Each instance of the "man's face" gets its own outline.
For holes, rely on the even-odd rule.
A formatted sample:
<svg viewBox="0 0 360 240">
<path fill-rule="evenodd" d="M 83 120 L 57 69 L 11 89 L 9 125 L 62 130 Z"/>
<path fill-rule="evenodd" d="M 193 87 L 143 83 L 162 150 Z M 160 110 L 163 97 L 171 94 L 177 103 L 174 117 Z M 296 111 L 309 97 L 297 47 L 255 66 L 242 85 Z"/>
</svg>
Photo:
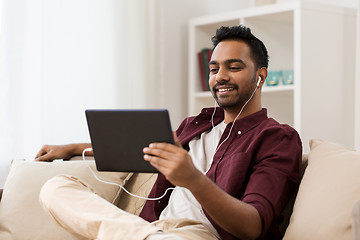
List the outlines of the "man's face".
<svg viewBox="0 0 360 240">
<path fill-rule="evenodd" d="M 224 109 L 233 110 L 241 109 L 241 108 L 250 97 L 256 87 L 256 75 L 255 64 L 250 54 L 250 48 L 245 42 L 230 40 L 219 42 L 214 50 L 209 64 L 210 72 L 209 83 L 212 94 L 219 106 Z"/>
</svg>

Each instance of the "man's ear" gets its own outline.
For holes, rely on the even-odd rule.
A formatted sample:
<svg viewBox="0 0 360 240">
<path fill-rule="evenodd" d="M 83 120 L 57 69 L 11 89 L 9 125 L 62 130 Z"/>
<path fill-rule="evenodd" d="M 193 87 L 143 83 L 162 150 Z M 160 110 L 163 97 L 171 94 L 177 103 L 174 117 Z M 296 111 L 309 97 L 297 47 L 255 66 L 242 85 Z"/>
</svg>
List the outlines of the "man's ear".
<svg viewBox="0 0 360 240">
<path fill-rule="evenodd" d="M 259 87 L 261 88 L 264 83 L 266 78 L 268 74 L 267 68 L 263 67 L 257 70 L 257 77 L 258 75 L 257 79 L 259 79 L 259 77 L 261 78 L 260 82 L 258 86 Z"/>
</svg>

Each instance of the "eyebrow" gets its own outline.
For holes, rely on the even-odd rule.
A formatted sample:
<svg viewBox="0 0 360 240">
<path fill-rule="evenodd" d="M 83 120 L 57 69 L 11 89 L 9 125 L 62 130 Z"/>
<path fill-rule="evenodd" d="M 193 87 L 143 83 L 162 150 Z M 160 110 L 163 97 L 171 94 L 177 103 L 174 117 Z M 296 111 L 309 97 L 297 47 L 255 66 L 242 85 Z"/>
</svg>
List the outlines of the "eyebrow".
<svg viewBox="0 0 360 240">
<path fill-rule="evenodd" d="M 224 62 L 227 64 L 236 63 L 240 63 L 246 66 L 245 62 L 243 60 L 239 59 L 229 59 Z M 210 61 L 208 65 L 209 65 L 209 66 L 214 64 L 218 64 L 218 62 L 214 61 Z"/>
</svg>

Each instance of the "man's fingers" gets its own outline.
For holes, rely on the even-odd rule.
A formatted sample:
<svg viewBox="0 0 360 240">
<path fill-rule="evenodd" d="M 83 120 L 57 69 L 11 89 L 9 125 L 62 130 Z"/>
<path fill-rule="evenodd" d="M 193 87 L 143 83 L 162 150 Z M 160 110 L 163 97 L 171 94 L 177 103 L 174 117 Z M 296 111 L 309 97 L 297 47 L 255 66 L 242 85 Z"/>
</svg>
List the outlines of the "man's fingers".
<svg viewBox="0 0 360 240">
<path fill-rule="evenodd" d="M 36 159 L 49 153 L 50 150 L 48 145 L 44 145 L 40 150 L 36 156 L 35 159 Z"/>
<path fill-rule="evenodd" d="M 148 148 L 146 149 L 145 149 L 144 153 L 149 155 L 156 156 L 163 159 L 171 159 L 173 156 L 173 152 L 167 151 L 168 150 L 164 150 L 157 148 Z"/>
<path fill-rule="evenodd" d="M 34 160 L 37 161 L 49 161 L 47 155 L 43 155 L 43 156 L 38 157 Z"/>
<path fill-rule="evenodd" d="M 170 166 L 171 162 L 167 160 L 156 156 L 145 154 L 144 157 L 145 160 L 149 162 L 156 168 L 160 171 L 159 167 L 160 168 L 168 168 Z"/>
<path fill-rule="evenodd" d="M 39 152 L 36 156 L 35 159 L 35 161 L 50 161 L 51 156 L 52 158 L 51 150 L 50 152 L 47 146 L 44 146 Z"/>
<path fill-rule="evenodd" d="M 45 154 L 46 154 L 46 150 L 42 149 L 38 152 L 38 153 L 35 158 L 37 159 L 38 158 Z"/>
<path fill-rule="evenodd" d="M 161 173 L 165 176 L 169 175 L 168 174 L 168 168 L 162 166 L 157 164 L 157 162 L 154 162 L 150 161 L 150 164 L 155 168 Z"/>
<path fill-rule="evenodd" d="M 154 149 L 163 150 L 161 151 L 175 153 L 179 150 L 179 147 L 173 144 L 165 143 L 151 143 L 149 146 L 150 149 Z"/>
</svg>

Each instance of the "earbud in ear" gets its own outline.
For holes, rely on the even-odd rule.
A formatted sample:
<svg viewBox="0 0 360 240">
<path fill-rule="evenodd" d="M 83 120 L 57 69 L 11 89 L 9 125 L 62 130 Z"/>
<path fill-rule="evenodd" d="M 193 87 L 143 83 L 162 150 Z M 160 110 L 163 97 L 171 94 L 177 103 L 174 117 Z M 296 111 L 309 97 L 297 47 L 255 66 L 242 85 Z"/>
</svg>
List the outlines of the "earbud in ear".
<svg viewBox="0 0 360 240">
<path fill-rule="evenodd" d="M 257 84 L 257 88 L 260 84 L 261 80 L 261 76 L 259 76 Z"/>
</svg>

